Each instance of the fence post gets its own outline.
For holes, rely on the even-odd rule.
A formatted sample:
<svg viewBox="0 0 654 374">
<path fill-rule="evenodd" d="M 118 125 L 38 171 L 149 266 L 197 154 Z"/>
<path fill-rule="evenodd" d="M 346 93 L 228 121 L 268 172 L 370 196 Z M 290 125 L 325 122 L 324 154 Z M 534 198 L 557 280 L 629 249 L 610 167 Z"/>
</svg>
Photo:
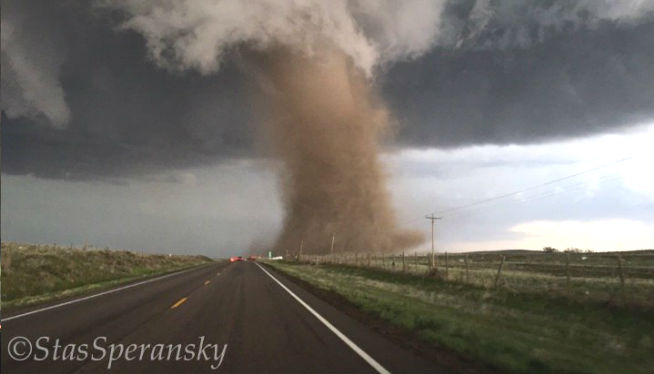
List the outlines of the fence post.
<svg viewBox="0 0 654 374">
<path fill-rule="evenodd" d="M 497 288 L 501 275 L 501 273 L 505 259 L 505 256 L 502 256 L 501 260 L 495 280 L 494 284 L 494 288 Z"/>
<path fill-rule="evenodd" d="M 406 266 L 405 257 L 405 253 L 403 250 L 402 255 L 402 271 L 405 272 L 406 272 Z"/>
<path fill-rule="evenodd" d="M 469 283 L 469 271 L 468 258 L 468 254 L 466 254 L 465 257 L 465 271 L 466 283 Z"/>
<path fill-rule="evenodd" d="M 625 286 L 625 282 L 623 268 L 623 261 L 622 257 L 619 255 L 617 256 L 618 266 L 618 271 L 621 287 L 621 293 L 623 304 L 627 303 L 626 302 Z"/>
<path fill-rule="evenodd" d="M 566 291 L 569 297 L 571 293 L 571 288 L 570 269 L 570 264 L 569 253 L 565 252 L 566 258 L 566 269 L 565 267 L 566 273 Z"/>
<path fill-rule="evenodd" d="M 447 280 L 449 279 L 449 275 L 448 258 L 448 254 L 446 250 L 445 255 L 445 279 Z"/>
</svg>

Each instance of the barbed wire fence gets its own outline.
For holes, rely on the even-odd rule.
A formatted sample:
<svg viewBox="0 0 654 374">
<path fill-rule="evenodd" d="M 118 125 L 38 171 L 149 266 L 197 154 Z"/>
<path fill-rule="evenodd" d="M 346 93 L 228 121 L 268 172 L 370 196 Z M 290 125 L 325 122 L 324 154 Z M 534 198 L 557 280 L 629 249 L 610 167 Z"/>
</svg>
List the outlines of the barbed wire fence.
<svg viewBox="0 0 654 374">
<path fill-rule="evenodd" d="M 404 252 L 391 254 L 373 253 L 338 253 L 323 255 L 308 254 L 293 257 L 290 261 L 313 265 L 333 265 L 403 274 L 438 279 L 453 285 L 466 285 L 494 290 L 513 292 L 546 293 L 553 296 L 557 296 L 625 304 L 642 303 L 644 299 L 649 303 L 654 303 L 654 250 L 649 250 L 624 252 L 557 252 L 553 253 L 530 251 L 476 252 L 468 253 L 437 253 L 435 271 L 431 270 L 430 253 Z"/>
</svg>

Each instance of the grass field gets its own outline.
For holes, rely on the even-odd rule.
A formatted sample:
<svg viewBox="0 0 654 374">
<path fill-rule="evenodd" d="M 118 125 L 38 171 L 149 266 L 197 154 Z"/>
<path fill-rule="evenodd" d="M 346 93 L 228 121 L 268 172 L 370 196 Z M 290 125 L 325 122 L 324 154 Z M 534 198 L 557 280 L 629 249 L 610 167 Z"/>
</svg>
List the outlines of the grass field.
<svg viewBox="0 0 654 374">
<path fill-rule="evenodd" d="M 108 288 L 143 277 L 159 274 L 211 262 L 209 258 L 201 256 L 185 256 L 147 255 L 121 250 L 78 249 L 51 245 L 37 245 L 3 242 L 1 246 L 1 297 L 3 310 L 26 306 L 61 298 L 79 295 Z"/>
<path fill-rule="evenodd" d="M 614 253 L 546 253 L 538 251 L 511 250 L 507 251 L 481 252 L 462 254 L 437 255 L 438 276 L 451 282 L 457 282 L 487 288 L 500 287 L 514 292 L 540 294 L 569 298 L 575 301 L 586 301 L 605 302 L 615 304 L 631 304 L 635 306 L 654 308 L 654 251 L 648 250 Z M 315 264 L 326 263 L 375 268 L 393 272 L 422 275 L 429 271 L 431 258 L 424 255 L 420 256 L 413 254 L 387 256 L 375 255 L 359 255 L 348 254 L 332 256 L 303 256 L 302 261 Z M 501 273 L 497 275 L 501 264 Z"/>
<path fill-rule="evenodd" d="M 514 287 L 493 287 L 485 282 L 468 281 L 451 272 L 448 279 L 380 268 L 348 265 L 287 262 L 268 262 L 275 268 L 320 289 L 340 295 L 369 317 L 382 320 L 418 339 L 427 349 L 446 350 L 500 371 L 527 372 L 648 372 L 654 372 L 653 338 L 654 330 L 653 308 L 650 298 L 654 297 L 654 278 L 632 278 L 640 291 L 629 296 L 631 301 L 627 302 L 613 298 L 591 298 L 583 294 L 548 291 L 548 287 L 537 284 L 548 282 L 548 262 L 543 262 L 542 271 L 520 269 L 521 277 L 514 276 L 510 281 Z M 586 276 L 574 280 L 582 283 L 578 285 L 599 294 L 601 289 L 607 286 L 609 276 Z M 615 259 L 599 257 L 589 261 L 595 264 Z M 530 282 L 528 286 L 515 286 L 519 282 Z M 602 294 L 607 295 L 621 291 L 609 290 Z M 496 264 L 497 254 L 489 262 Z M 652 261 L 651 257 L 638 261 L 647 262 Z"/>
</svg>

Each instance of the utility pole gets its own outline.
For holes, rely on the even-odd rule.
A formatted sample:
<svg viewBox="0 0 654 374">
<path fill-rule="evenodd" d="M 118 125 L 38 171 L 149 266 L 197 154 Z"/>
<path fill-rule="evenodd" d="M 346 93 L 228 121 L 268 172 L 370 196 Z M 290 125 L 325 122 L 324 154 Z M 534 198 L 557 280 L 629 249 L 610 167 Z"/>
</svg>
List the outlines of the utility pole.
<svg viewBox="0 0 654 374">
<path fill-rule="evenodd" d="M 331 247 L 330 252 L 333 256 L 334 247 L 335 237 L 335 233 L 333 233 L 331 243 Z"/>
<path fill-rule="evenodd" d="M 302 260 L 301 259 L 302 252 L 303 246 L 303 240 L 302 238 L 300 245 L 298 257 L 298 261 Z"/>
<path fill-rule="evenodd" d="M 431 223 L 431 269 L 434 269 L 436 265 L 435 259 L 434 238 L 434 225 L 436 220 L 442 219 L 442 217 L 436 217 L 433 213 L 429 216 L 424 217 L 432 222 Z"/>
</svg>

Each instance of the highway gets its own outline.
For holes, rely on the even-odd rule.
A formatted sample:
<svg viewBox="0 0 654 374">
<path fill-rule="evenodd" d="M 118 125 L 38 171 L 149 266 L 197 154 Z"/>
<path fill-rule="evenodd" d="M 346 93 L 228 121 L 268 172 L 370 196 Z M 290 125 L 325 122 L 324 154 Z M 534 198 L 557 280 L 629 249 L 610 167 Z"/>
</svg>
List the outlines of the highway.
<svg viewBox="0 0 654 374">
<path fill-rule="evenodd" d="M 240 262 L 231 264 L 217 263 L 177 273 L 96 296 L 60 305 L 3 315 L 2 326 L 2 373 L 95 373 L 100 372 L 123 373 L 206 373 L 210 372 L 229 373 L 414 373 L 443 371 L 434 364 L 399 346 L 291 282 L 279 273 L 253 262 Z M 145 345 L 189 345 L 214 344 L 221 349 L 226 345 L 220 366 L 214 370 L 209 366 L 218 362 L 194 359 L 190 360 L 151 360 L 147 350 L 142 358 L 128 360 L 122 355 L 107 368 L 107 359 L 98 360 L 80 359 L 79 352 L 75 359 L 53 358 L 52 344 L 57 337 L 63 345 L 74 345 L 77 350 L 83 343 L 91 347 L 97 337 L 107 337 L 100 344 L 137 345 L 142 352 Z M 25 337 L 33 343 L 40 337 L 47 336 L 48 359 L 35 362 L 34 355 L 24 361 L 9 358 L 8 343 L 18 336 Z"/>
</svg>

